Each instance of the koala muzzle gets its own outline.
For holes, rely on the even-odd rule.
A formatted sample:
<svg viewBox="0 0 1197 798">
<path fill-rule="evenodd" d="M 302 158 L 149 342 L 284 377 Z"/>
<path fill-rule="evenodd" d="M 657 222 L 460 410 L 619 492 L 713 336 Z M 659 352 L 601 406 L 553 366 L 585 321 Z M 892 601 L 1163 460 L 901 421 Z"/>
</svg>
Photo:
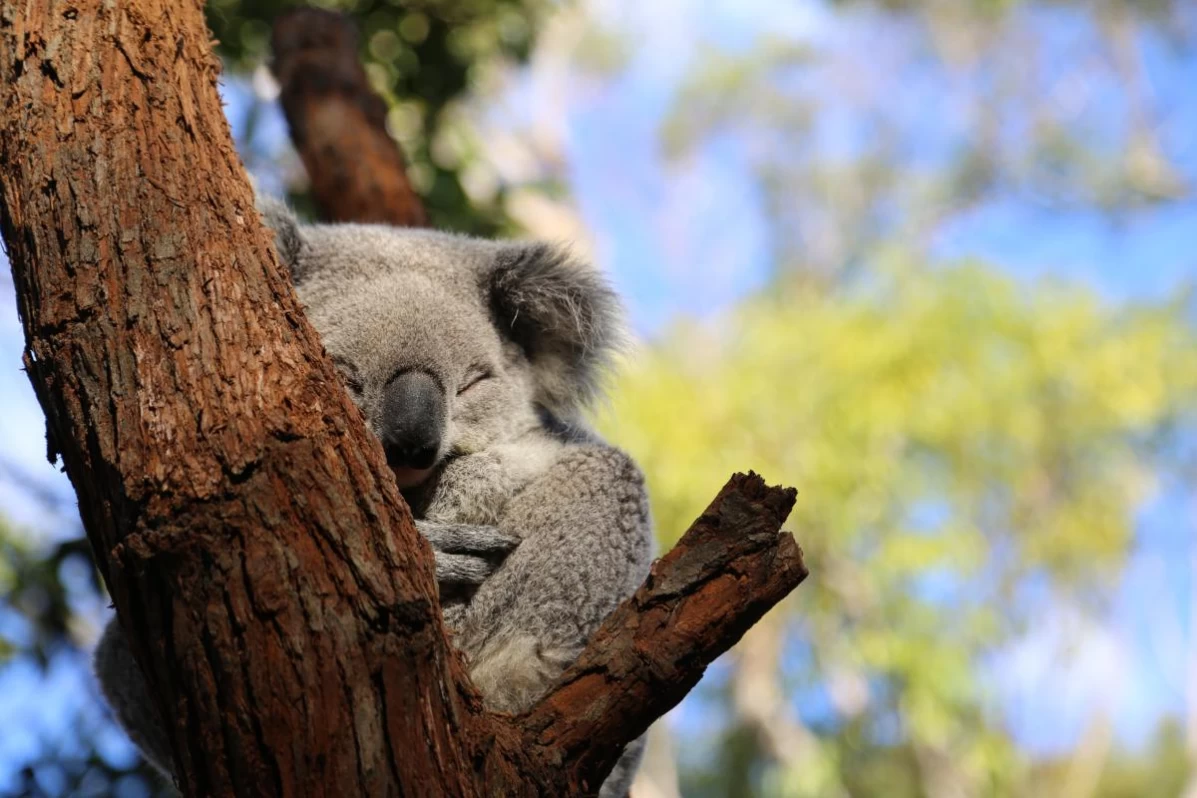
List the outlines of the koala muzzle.
<svg viewBox="0 0 1197 798">
<path fill-rule="evenodd" d="M 381 436 L 389 465 L 394 469 L 407 469 L 422 470 L 432 468 L 438 457 L 444 429 L 445 413 L 445 400 L 441 386 L 431 375 L 421 371 L 409 371 L 396 376 L 385 389 L 382 406 L 383 432 Z"/>
</svg>

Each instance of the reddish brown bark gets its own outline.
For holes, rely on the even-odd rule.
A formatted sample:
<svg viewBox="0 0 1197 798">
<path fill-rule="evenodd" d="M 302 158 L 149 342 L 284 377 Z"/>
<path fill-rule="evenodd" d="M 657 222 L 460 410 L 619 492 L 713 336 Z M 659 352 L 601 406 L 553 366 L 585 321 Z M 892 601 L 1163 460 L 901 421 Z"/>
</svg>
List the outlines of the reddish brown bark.
<svg viewBox="0 0 1197 798">
<path fill-rule="evenodd" d="M 26 366 L 47 418 L 51 454 L 60 453 L 78 495 L 85 527 L 133 648 L 170 727 L 179 779 L 188 795 L 577 795 L 594 789 L 624 745 L 685 693 L 708 663 L 806 574 L 793 539 L 776 533 L 794 497 L 753 477 L 737 477 L 631 601 L 606 623 L 579 662 L 534 710 L 517 719 L 485 713 L 441 627 L 428 547 L 416 533 L 376 440 L 366 431 L 281 272 L 232 146 L 214 83 L 217 71 L 197 4 L 148 0 L 33 0 L 0 6 L 0 227 L 8 248 L 26 337 Z"/>
<path fill-rule="evenodd" d="M 0 6 L 0 221 L 12 263 L 27 342 L 26 364 L 80 502 L 85 527 L 130 639 L 166 717 L 174 719 L 172 747 L 189 795 L 397 795 L 400 783 L 425 785 L 443 794 L 474 795 L 474 724 L 483 715 L 442 633 L 427 547 L 418 538 L 380 450 L 343 391 L 272 252 L 230 137 L 215 86 L 218 69 L 197 2 L 34 0 Z"/>
<path fill-rule="evenodd" d="M 422 203 L 410 184 L 401 150 L 385 129 L 385 103 L 371 89 L 358 58 L 356 32 L 351 22 L 340 14 L 316 9 L 299 9 L 280 16 L 274 23 L 272 41 L 274 56 L 273 70 L 281 86 L 281 101 L 293 141 L 309 174 L 312 195 L 324 219 L 331 221 L 380 222 L 404 226 L 425 226 L 429 223 Z"/>
</svg>

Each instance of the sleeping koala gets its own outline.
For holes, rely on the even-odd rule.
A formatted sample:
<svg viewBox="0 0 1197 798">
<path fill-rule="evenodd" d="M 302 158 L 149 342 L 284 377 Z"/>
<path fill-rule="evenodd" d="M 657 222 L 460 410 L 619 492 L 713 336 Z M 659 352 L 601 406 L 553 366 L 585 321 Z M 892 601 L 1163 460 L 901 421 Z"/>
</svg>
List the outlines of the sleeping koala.
<svg viewBox="0 0 1197 798">
<path fill-rule="evenodd" d="M 371 225 L 301 225 L 281 202 L 261 198 L 258 203 L 309 317 L 342 374 L 350 394 L 379 440 L 421 532 L 433 546 L 445 621 L 468 660 L 471 677 L 491 709 L 513 713 L 528 708 L 580 652 L 599 624 L 646 577 L 651 557 L 651 527 L 642 477 L 634 462 L 581 425 L 580 412 L 598 393 L 598 378 L 619 337 L 617 299 L 595 272 L 547 245 L 488 241 L 438 232 Z M 121 723 L 152 763 L 169 776 L 172 761 L 167 737 L 115 618 L 106 629 L 95 654 L 98 678 Z M 599 793 L 610 798 L 626 794 L 644 746 L 632 743 Z"/>
</svg>

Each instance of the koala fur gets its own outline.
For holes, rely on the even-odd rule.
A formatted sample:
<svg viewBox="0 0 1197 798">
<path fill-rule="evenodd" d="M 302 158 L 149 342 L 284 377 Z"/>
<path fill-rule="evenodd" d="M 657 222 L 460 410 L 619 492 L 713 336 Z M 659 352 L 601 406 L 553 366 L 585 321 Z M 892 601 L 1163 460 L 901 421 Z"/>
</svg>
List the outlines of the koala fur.
<svg viewBox="0 0 1197 798">
<path fill-rule="evenodd" d="M 380 440 L 422 533 L 432 544 L 445 619 L 489 707 L 513 713 L 528 708 L 577 656 L 600 623 L 646 576 L 651 556 L 651 525 L 642 475 L 627 455 L 603 442 L 580 422 L 580 411 L 598 395 L 600 375 L 620 338 L 617 299 L 596 272 L 546 244 L 488 241 L 439 232 L 372 225 L 300 225 L 287 207 L 264 197 L 258 203 L 309 317 L 343 376 L 351 396 Z M 172 762 L 167 737 L 115 618 L 105 631 L 95 656 L 98 678 L 122 725 L 152 763 L 169 776 Z M 626 795 L 643 748 L 641 739 L 631 745 L 599 793 L 610 798 Z"/>
</svg>

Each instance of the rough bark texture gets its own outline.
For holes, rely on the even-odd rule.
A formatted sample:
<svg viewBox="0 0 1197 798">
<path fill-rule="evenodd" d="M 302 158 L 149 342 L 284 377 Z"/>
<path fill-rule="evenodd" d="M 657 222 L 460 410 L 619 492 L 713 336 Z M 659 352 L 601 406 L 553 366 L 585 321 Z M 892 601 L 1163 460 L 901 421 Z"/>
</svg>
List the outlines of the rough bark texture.
<svg viewBox="0 0 1197 798">
<path fill-rule="evenodd" d="M 27 342 L 25 364 L 47 418 L 51 458 L 60 453 L 78 495 L 85 528 L 134 650 L 169 725 L 180 782 L 188 795 L 326 796 L 583 794 L 596 788 L 624 746 L 694 685 L 705 666 L 806 574 L 793 539 L 778 532 L 794 494 L 738 475 L 632 600 L 619 609 L 543 703 L 519 719 L 485 713 L 441 627 L 428 548 L 414 530 L 379 446 L 354 409 L 278 265 L 233 148 L 215 86 L 217 70 L 197 3 L 145 0 L 31 0 L 0 6 L 0 225 L 8 248 Z"/>
<path fill-rule="evenodd" d="M 385 103 L 370 88 L 357 54 L 357 35 L 351 22 L 340 14 L 316 9 L 299 9 L 279 17 L 274 23 L 272 41 L 274 56 L 273 70 L 281 86 L 281 101 L 294 143 L 308 172 L 313 197 L 324 219 L 331 221 L 384 222 L 401 226 L 425 226 L 429 223 L 422 204 L 409 183 L 401 150 L 385 129 Z"/>
<path fill-rule="evenodd" d="M 428 549 L 419 540 L 377 444 L 364 428 L 279 268 L 232 144 L 215 86 L 218 67 L 196 2 L 34 0 L 0 7 L 0 221 L 11 259 L 27 342 L 25 363 L 48 419 L 51 453 L 60 452 L 76 490 L 85 526 L 125 627 L 166 717 L 175 718 L 174 754 L 191 795 L 398 795 L 400 784 L 420 784 L 439 794 L 471 794 L 473 781 L 463 728 L 479 707 L 442 635 Z"/>
</svg>

